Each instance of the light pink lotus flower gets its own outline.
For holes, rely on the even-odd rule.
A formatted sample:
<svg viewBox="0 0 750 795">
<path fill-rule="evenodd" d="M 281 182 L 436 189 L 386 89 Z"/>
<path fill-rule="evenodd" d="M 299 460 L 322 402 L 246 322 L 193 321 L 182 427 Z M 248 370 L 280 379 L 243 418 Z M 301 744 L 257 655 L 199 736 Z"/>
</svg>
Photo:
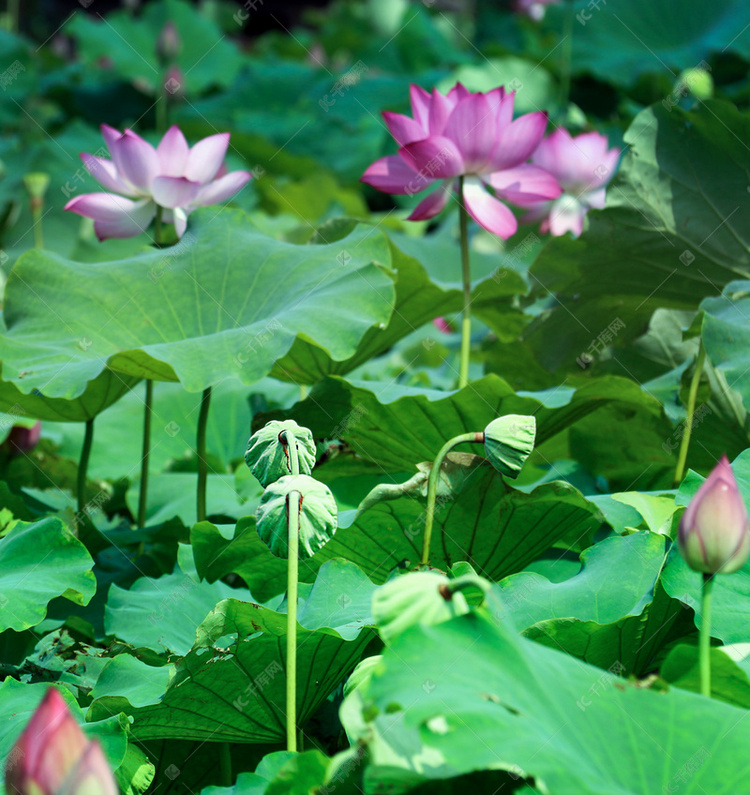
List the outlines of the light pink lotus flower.
<svg viewBox="0 0 750 795">
<path fill-rule="evenodd" d="M 74 198 L 66 204 L 65 209 L 93 219 L 98 239 L 133 237 L 146 230 L 156 214 L 158 206 L 164 208 L 163 221 L 174 224 L 178 237 L 182 236 L 186 228 L 188 214 L 198 207 L 213 205 L 233 197 L 253 176 L 247 171 L 226 172 L 224 161 L 230 134 L 223 133 L 206 137 L 190 148 L 178 126 L 171 126 L 156 148 L 128 129 L 123 133 L 103 124 L 101 130 L 111 155 L 111 160 L 83 153 L 81 157 L 86 168 L 108 192 L 85 194 Z"/>
<path fill-rule="evenodd" d="M 728 460 L 725 454 L 703 483 L 682 515 L 679 528 L 678 543 L 683 557 L 692 569 L 709 574 L 734 572 L 745 566 L 750 552 L 750 530 L 747 510 Z"/>
<path fill-rule="evenodd" d="M 119 790 L 99 743 L 88 740 L 69 711 L 59 691 L 50 687 L 8 756 L 5 772 L 5 783 L 7 795 L 84 795 L 92 793 L 99 795 L 118 795 Z"/>
<path fill-rule="evenodd" d="M 592 208 L 602 209 L 605 205 L 605 186 L 612 177 L 620 156 L 620 150 L 616 148 L 608 149 L 608 139 L 597 132 L 584 133 L 573 138 L 567 130 L 559 128 L 540 143 L 531 159 L 532 163 L 552 173 L 561 185 L 564 192 L 556 200 L 543 202 L 518 202 L 531 210 L 520 219 L 525 223 L 542 222 L 540 226 L 542 233 L 550 232 L 554 236 L 560 236 L 569 231 L 576 237 L 581 234 L 585 215 Z"/>
<path fill-rule="evenodd" d="M 433 218 L 444 208 L 460 176 L 464 176 L 463 198 L 469 215 L 484 228 L 506 239 L 516 231 L 517 223 L 513 213 L 497 197 L 514 203 L 554 199 L 560 194 L 560 187 L 550 172 L 526 162 L 541 141 L 547 124 L 547 114 L 542 112 L 528 113 L 513 121 L 514 92 L 506 93 L 502 86 L 487 93 L 470 92 L 460 82 L 444 96 L 436 90 L 431 94 L 414 84 L 410 88 L 413 118 L 390 112 L 383 113 L 388 128 L 400 147 L 398 154 L 379 159 L 366 170 L 361 180 L 384 193 L 412 195 L 438 182 L 438 189 L 422 200 L 409 217 L 410 221 Z M 487 190 L 488 186 L 494 190 L 494 196 Z"/>
<path fill-rule="evenodd" d="M 545 15 L 547 6 L 559 3 L 561 0 L 516 0 L 514 7 L 517 12 L 523 14 L 536 21 L 542 20 Z"/>
</svg>

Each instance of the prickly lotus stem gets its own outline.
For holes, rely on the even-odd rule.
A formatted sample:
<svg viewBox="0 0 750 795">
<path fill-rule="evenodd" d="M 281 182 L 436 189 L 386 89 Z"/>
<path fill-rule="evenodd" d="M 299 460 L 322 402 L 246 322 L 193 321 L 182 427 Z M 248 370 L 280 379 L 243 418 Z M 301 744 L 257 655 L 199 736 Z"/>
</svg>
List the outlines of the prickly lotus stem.
<svg viewBox="0 0 750 795">
<path fill-rule="evenodd" d="M 315 463 L 316 449 L 311 431 L 290 420 L 284 421 L 271 421 L 250 437 L 244 461 L 264 488 L 284 476 L 295 474 L 293 470 L 293 450 L 290 450 L 289 439 L 294 437 L 299 465 L 299 474 L 309 475 Z"/>
<path fill-rule="evenodd" d="M 514 480 L 518 475 L 526 460 L 533 450 L 535 441 L 536 429 L 535 417 L 530 415 L 519 415 L 511 414 L 499 418 L 489 423 L 484 432 L 485 456 L 500 473 Z"/>
<path fill-rule="evenodd" d="M 393 639 L 410 627 L 418 624 L 433 625 L 470 611 L 464 595 L 451 589 L 453 582 L 447 577 L 436 572 L 411 572 L 390 581 L 374 592 L 372 604 L 372 616 L 378 626 L 381 638 L 385 644 L 389 644 Z"/>
<path fill-rule="evenodd" d="M 287 520 L 288 498 L 296 493 L 300 508 L 299 525 L 300 559 L 311 557 L 332 538 L 337 528 L 337 504 L 329 488 L 324 484 L 307 475 L 286 476 L 280 478 L 267 487 L 257 511 L 257 529 L 261 538 L 275 556 L 288 559 L 288 525 Z"/>
</svg>

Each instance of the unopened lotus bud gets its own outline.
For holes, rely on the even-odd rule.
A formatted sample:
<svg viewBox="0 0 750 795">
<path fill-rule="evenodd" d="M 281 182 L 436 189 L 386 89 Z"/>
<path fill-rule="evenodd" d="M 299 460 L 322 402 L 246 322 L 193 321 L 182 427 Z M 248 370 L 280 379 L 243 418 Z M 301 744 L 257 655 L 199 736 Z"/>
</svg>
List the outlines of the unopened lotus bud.
<svg viewBox="0 0 750 795">
<path fill-rule="evenodd" d="M 692 569 L 708 574 L 735 572 L 744 566 L 750 552 L 750 532 L 747 509 L 740 493 L 729 462 L 725 455 L 719 462 L 703 483 L 689 504 L 681 518 L 678 537 L 679 548 L 685 560 Z"/>
<path fill-rule="evenodd" d="M 504 475 L 512 479 L 516 478 L 534 447 L 536 431 L 536 421 L 534 416 L 528 415 L 512 415 L 504 416 L 492 421 L 485 429 L 484 433 L 485 455 L 493 466 Z"/>
<path fill-rule="evenodd" d="M 5 773 L 5 791 L 11 795 L 97 795 L 118 795 L 119 791 L 114 777 L 98 742 L 88 740 L 69 711 L 60 693 L 54 688 L 50 688 L 8 756 Z"/>
<path fill-rule="evenodd" d="M 372 615 L 379 628 L 381 639 L 387 644 L 410 627 L 418 624 L 431 625 L 446 621 L 455 616 L 470 612 L 465 597 L 460 592 L 454 593 L 451 589 L 452 580 L 436 572 L 411 572 L 392 580 L 376 590 L 373 596 L 372 607 Z"/>
<path fill-rule="evenodd" d="M 32 427 L 27 427 L 19 425 L 13 426 L 8 437 L 3 444 L 3 448 L 12 456 L 29 453 L 34 448 L 39 441 L 41 432 L 41 424 L 38 420 Z"/>
<path fill-rule="evenodd" d="M 163 63 L 169 63 L 175 60 L 179 53 L 181 48 L 181 40 L 174 22 L 170 20 L 166 22 L 158 38 L 156 46 L 157 55 Z"/>
<path fill-rule="evenodd" d="M 366 685 L 370 680 L 374 671 L 380 663 L 382 659 L 382 655 L 374 655 L 361 660 L 343 686 L 343 694 L 345 698 L 349 693 Z"/>
<path fill-rule="evenodd" d="M 261 538 L 275 556 L 288 559 L 288 525 L 289 495 L 297 492 L 299 503 L 299 559 L 311 557 L 330 540 L 336 531 L 338 510 L 336 502 L 329 488 L 324 484 L 307 475 L 302 474 L 295 476 L 290 475 L 284 476 L 267 486 L 257 510 L 257 529 Z"/>
<path fill-rule="evenodd" d="M 316 449 L 311 431 L 290 420 L 284 421 L 271 421 L 250 437 L 245 455 L 245 462 L 262 486 L 266 487 L 281 477 L 293 474 L 289 444 L 288 440 L 293 436 L 297 452 L 299 467 L 299 474 L 309 475 L 315 463 Z"/>
</svg>

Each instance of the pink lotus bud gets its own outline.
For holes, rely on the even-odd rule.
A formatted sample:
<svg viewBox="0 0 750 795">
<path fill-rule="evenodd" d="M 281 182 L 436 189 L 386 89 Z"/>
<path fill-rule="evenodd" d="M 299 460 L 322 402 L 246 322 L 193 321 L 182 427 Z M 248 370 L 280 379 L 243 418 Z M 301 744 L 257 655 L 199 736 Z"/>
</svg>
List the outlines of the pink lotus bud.
<svg viewBox="0 0 750 795">
<path fill-rule="evenodd" d="M 747 511 L 728 460 L 724 455 L 694 496 L 683 515 L 680 522 L 678 540 L 680 551 L 691 569 L 709 574 L 735 572 L 744 566 L 750 552 L 750 529 Z"/>
<path fill-rule="evenodd" d="M 181 46 L 181 40 L 174 22 L 170 20 L 166 22 L 157 40 L 156 47 L 156 51 L 159 58 L 165 63 L 171 62 L 178 56 Z"/>
<path fill-rule="evenodd" d="M 111 771 L 98 742 L 88 740 L 69 711 L 58 690 L 50 688 L 11 751 L 6 764 L 5 779 L 6 792 L 10 795 L 78 795 L 95 792 L 99 795 L 117 795 L 118 789 Z"/>
<path fill-rule="evenodd" d="M 446 334 L 450 334 L 455 331 L 451 325 L 444 317 L 440 316 L 433 320 L 433 325 L 440 331 Z"/>
<path fill-rule="evenodd" d="M 18 425 L 13 426 L 8 437 L 4 442 L 3 447 L 8 453 L 11 456 L 28 453 L 34 448 L 39 441 L 41 432 L 41 424 L 38 420 L 35 425 L 30 428 Z"/>
</svg>

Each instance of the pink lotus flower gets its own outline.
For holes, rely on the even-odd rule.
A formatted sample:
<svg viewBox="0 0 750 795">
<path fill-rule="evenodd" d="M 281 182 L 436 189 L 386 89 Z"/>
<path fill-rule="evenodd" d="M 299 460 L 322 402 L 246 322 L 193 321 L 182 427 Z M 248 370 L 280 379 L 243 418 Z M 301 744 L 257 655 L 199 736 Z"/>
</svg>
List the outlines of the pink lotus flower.
<svg viewBox="0 0 750 795">
<path fill-rule="evenodd" d="M 538 112 L 526 114 L 513 121 L 514 92 L 506 93 L 502 86 L 487 93 L 472 93 L 459 83 L 444 96 L 435 90 L 430 94 L 415 84 L 410 89 L 413 118 L 390 112 L 383 113 L 388 128 L 400 147 L 398 154 L 379 159 L 366 170 L 361 180 L 384 193 L 412 195 L 438 182 L 438 189 L 422 200 L 409 217 L 410 221 L 433 218 L 444 208 L 452 191 L 458 183 L 457 177 L 463 176 L 463 199 L 469 215 L 484 228 L 506 239 L 516 231 L 517 223 L 513 214 L 496 196 L 513 203 L 555 199 L 560 193 L 560 188 L 553 176 L 543 168 L 525 163 L 542 140 L 547 122 L 547 113 Z M 488 185 L 494 190 L 495 197 L 487 190 Z"/>
<path fill-rule="evenodd" d="M 95 792 L 99 795 L 118 795 L 118 787 L 98 742 L 88 740 L 70 713 L 60 693 L 54 687 L 49 689 L 11 751 L 6 763 L 5 778 L 6 792 L 12 795 L 82 795 Z"/>
<path fill-rule="evenodd" d="M 86 168 L 108 192 L 85 194 L 74 198 L 66 204 L 65 209 L 93 219 L 98 239 L 133 237 L 146 230 L 156 214 L 158 206 L 164 208 L 163 221 L 174 224 L 178 237 L 182 236 L 186 228 L 188 214 L 196 208 L 221 202 L 233 196 L 248 182 L 252 175 L 246 171 L 225 172 L 224 160 L 230 137 L 228 132 L 210 136 L 189 148 L 184 136 L 177 126 L 171 126 L 156 148 L 129 129 L 122 133 L 104 124 L 101 130 L 113 160 L 82 153 L 81 157 Z"/>
<path fill-rule="evenodd" d="M 41 422 L 37 421 L 32 427 L 27 427 L 20 425 L 14 425 L 11 430 L 7 438 L 2 445 L 3 450 L 7 452 L 11 457 L 14 456 L 31 452 L 39 441 L 41 434 Z"/>
<path fill-rule="evenodd" d="M 683 514 L 679 526 L 678 542 L 681 553 L 692 569 L 709 574 L 734 572 L 743 567 L 750 552 L 750 530 L 747 510 L 728 460 L 725 454 L 703 483 Z"/>
<path fill-rule="evenodd" d="M 616 148 L 608 149 L 608 139 L 597 132 L 585 133 L 573 138 L 567 130 L 559 128 L 539 144 L 531 159 L 534 164 L 552 173 L 565 191 L 555 201 L 535 202 L 518 202 L 531 210 L 521 218 L 525 224 L 542 220 L 540 228 L 543 233 L 550 232 L 554 236 L 560 236 L 569 231 L 576 237 L 581 234 L 585 215 L 592 208 L 602 209 L 605 205 L 605 186 L 611 178 L 620 156 L 620 150 Z"/>
</svg>

